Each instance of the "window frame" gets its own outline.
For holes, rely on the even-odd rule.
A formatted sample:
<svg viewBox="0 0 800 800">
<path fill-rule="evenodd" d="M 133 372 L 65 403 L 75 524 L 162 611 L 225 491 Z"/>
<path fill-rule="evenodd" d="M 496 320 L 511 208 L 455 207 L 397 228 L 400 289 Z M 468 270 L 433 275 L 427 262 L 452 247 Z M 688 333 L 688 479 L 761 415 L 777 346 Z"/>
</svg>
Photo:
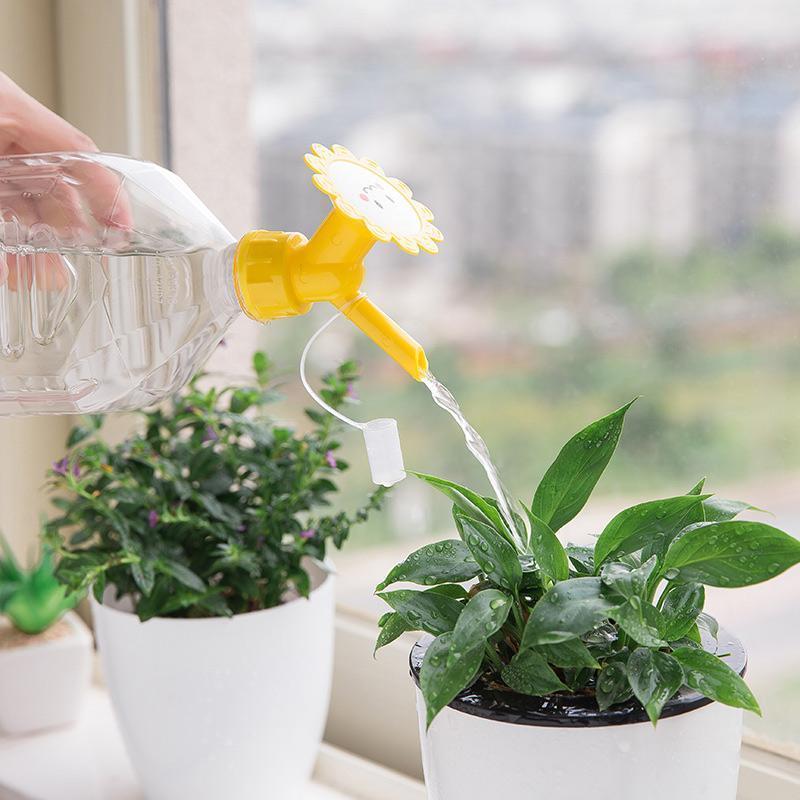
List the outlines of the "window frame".
<svg viewBox="0 0 800 800">
<path fill-rule="evenodd" d="M 0 68 L 95 139 L 101 149 L 122 152 L 173 165 L 190 183 L 208 167 L 203 158 L 208 150 L 211 127 L 246 151 L 226 165 L 227 183 L 243 190 L 235 196 L 225 187 L 202 194 L 233 230 L 250 224 L 256 218 L 257 192 L 252 183 L 255 143 L 245 140 L 250 120 L 240 101 L 232 102 L 206 125 L 173 126 L 176 103 L 181 103 L 180 63 L 173 65 L 176 41 L 181 40 L 184 52 L 198 52 L 220 36 L 237 37 L 236 52 L 222 45 L 215 49 L 227 70 L 246 69 L 253 49 L 248 0 L 217 0 L 211 13 L 198 14 L 192 0 L 73 0 L 69 3 L 53 3 L 48 0 L 0 0 L 0 14 L 10 22 L 0 29 L 0 42 L 7 37 L 9 46 L 0 48 Z M 414 637 L 408 633 L 383 650 L 376 661 L 372 659 L 377 615 L 348 600 L 348 595 L 364 591 L 366 570 L 372 583 L 387 561 L 396 561 L 400 548 L 340 557 L 339 596 L 336 617 L 336 656 L 331 711 L 325 740 L 369 760 L 413 777 L 421 777 L 414 690 L 408 675 L 408 653 Z M 40 487 L 48 464 L 57 457 L 72 420 L 68 416 L 0 420 L 0 435 L 13 458 L 0 463 L 0 525 L 10 533 L 16 551 L 26 553 L 38 537 L 38 512 L 43 509 Z M 800 759 L 766 743 L 746 737 L 743 745 L 739 800 L 753 800 L 767 796 L 780 800 L 796 797 L 800 786 Z M 113 423 L 122 431 L 129 424 L 123 416 Z M 226 18 L 228 33 L 219 29 L 220 16 Z M 210 90 L 225 92 L 224 79 Z M 236 86 L 237 93 L 247 86 L 247 78 Z M 52 46 L 42 47 L 43 36 Z"/>
<path fill-rule="evenodd" d="M 157 37 L 159 9 L 164 4 L 155 0 L 73 0 L 69 3 L 53 3 L 48 0 L 30 0 L 24 3 L 6 0 L 0 3 L 0 17 L 6 22 L 0 28 L 0 68 L 28 92 L 88 134 L 101 150 L 124 152 L 160 162 L 164 157 L 161 115 L 160 80 L 147 80 L 161 70 L 161 51 Z M 0 459 L 0 529 L 21 559 L 31 559 L 38 548 L 40 516 L 49 512 L 49 503 L 42 488 L 49 465 L 63 455 L 64 443 L 75 418 L 66 416 L 0 418 L 0 439 L 11 458 Z"/>
</svg>

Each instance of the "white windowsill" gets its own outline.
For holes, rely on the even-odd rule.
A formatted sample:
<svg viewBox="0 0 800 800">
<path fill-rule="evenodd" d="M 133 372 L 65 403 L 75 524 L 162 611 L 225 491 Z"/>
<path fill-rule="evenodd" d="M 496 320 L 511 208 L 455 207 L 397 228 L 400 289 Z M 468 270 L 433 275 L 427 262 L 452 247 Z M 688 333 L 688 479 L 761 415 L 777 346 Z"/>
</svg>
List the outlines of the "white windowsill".
<svg viewBox="0 0 800 800">
<path fill-rule="evenodd" d="M 142 800 L 143 796 L 125 752 L 115 721 L 108 696 L 104 689 L 92 686 L 82 718 L 72 727 L 25 737 L 0 737 L 0 800 Z M 328 745 L 322 745 L 313 778 L 301 800 L 425 800 L 424 787 L 415 781 Z"/>
</svg>

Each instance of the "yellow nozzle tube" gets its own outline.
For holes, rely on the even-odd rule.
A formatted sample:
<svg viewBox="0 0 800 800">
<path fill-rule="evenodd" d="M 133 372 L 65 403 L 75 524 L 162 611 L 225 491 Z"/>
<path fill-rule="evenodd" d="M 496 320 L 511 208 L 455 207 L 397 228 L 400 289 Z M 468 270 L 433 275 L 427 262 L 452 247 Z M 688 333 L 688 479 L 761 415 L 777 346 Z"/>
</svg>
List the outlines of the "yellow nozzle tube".
<svg viewBox="0 0 800 800">
<path fill-rule="evenodd" d="M 354 299 L 334 300 L 333 303 L 343 314 L 399 364 L 416 380 L 421 381 L 428 371 L 428 362 L 422 347 L 408 334 L 364 295 L 359 295 Z"/>
<path fill-rule="evenodd" d="M 351 219 L 334 208 L 310 241 L 299 234 L 273 231 L 253 231 L 243 236 L 235 252 L 233 268 L 236 292 L 243 310 L 253 319 L 264 321 L 307 313 L 314 302 L 329 301 L 417 380 L 422 380 L 428 369 L 427 359 L 421 346 L 391 319 L 359 291 L 364 272 L 362 258 L 376 240 L 362 223 Z"/>
</svg>

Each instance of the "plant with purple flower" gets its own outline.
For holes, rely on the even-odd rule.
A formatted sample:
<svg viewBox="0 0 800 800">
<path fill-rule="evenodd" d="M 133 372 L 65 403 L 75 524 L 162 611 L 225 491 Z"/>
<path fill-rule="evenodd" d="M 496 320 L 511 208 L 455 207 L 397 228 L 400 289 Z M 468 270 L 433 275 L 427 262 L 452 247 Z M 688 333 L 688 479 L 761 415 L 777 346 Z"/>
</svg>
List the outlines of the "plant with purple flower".
<svg viewBox="0 0 800 800">
<path fill-rule="evenodd" d="M 57 490 L 59 515 L 45 525 L 46 542 L 60 555 L 59 575 L 71 590 L 91 588 L 99 595 L 110 584 L 120 595 L 130 595 L 141 620 L 156 616 L 201 617 L 237 614 L 278 605 L 290 588 L 303 596 L 310 588 L 303 558 L 325 559 L 328 545 L 341 547 L 353 525 L 364 521 L 379 505 L 385 489 L 375 491 L 352 513 L 332 509 L 337 477 L 348 468 L 345 460 L 337 458 L 339 422 L 332 416 L 313 408 L 305 411 L 312 424 L 303 435 L 269 417 L 266 406 L 275 399 L 269 359 L 261 352 L 254 357 L 255 382 L 246 386 L 199 387 L 200 375 L 167 405 L 141 412 L 143 429 L 120 444 L 110 445 L 100 436 L 101 417 L 89 417 L 69 434 L 67 455 L 54 463 L 50 484 Z M 351 398 L 358 371 L 350 361 L 324 378 L 323 397 L 335 409 Z M 80 475 L 80 492 L 73 480 Z"/>
</svg>

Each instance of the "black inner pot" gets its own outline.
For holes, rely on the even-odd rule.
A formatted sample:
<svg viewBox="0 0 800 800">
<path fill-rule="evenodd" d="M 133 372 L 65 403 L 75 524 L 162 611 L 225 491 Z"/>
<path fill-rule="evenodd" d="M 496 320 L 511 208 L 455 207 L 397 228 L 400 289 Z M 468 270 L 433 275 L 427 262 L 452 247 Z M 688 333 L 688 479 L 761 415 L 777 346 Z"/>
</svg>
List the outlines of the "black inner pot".
<svg viewBox="0 0 800 800">
<path fill-rule="evenodd" d="M 569 693 L 556 693 L 541 697 L 529 696 L 490 684 L 481 675 L 474 684 L 460 693 L 448 706 L 455 710 L 493 720 L 515 724 L 556 727 L 585 727 L 618 725 L 649 721 L 645 710 L 635 698 L 601 712 L 592 694 L 580 695 Z M 703 646 L 710 653 L 719 654 L 726 664 L 743 676 L 747 663 L 745 651 L 740 641 L 724 630 L 720 628 L 718 641 L 704 637 Z M 664 707 L 661 718 L 679 715 L 709 704 L 713 701 L 684 686 Z M 424 656 L 434 637 L 425 636 L 416 643 L 410 653 L 410 672 L 415 682 L 419 687 L 419 675 Z"/>
</svg>

